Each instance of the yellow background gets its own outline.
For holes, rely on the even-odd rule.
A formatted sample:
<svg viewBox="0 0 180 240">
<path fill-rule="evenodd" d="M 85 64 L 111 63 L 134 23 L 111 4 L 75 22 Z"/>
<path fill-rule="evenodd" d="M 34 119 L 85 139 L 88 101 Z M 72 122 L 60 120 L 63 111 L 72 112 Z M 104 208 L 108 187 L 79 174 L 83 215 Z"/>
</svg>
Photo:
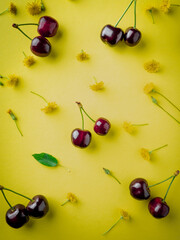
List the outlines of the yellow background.
<svg viewBox="0 0 180 240">
<path fill-rule="evenodd" d="M 50 206 L 49 214 L 41 220 L 32 220 L 25 226 L 18 230 L 10 228 L 6 223 L 4 217 L 8 207 L 1 193 L 0 198 L 0 238 L 21 240 L 44 239 L 83 240 L 120 239 L 124 240 L 134 239 L 141 240 L 160 239 L 167 240 L 171 239 L 178 240 L 180 235 L 180 199 L 179 188 L 180 180 L 177 176 L 166 200 L 171 209 L 168 217 L 158 220 L 150 215 L 147 208 L 148 201 L 137 201 L 130 196 L 128 187 L 130 182 L 137 177 L 145 177 L 150 185 L 168 177 L 179 168 L 179 125 L 151 102 L 150 98 L 143 93 L 144 85 L 153 81 L 158 90 L 163 93 L 178 105 L 180 88 L 179 47 L 180 31 L 179 33 L 180 9 L 176 8 L 168 15 L 159 12 L 155 16 L 155 25 L 150 16 L 145 11 L 148 1 L 137 1 L 137 27 L 142 33 L 142 40 L 138 46 L 131 48 L 122 43 L 119 47 L 111 48 L 101 42 L 99 35 L 103 26 L 109 23 L 114 24 L 129 3 L 129 0 L 58 0 L 44 1 L 47 11 L 42 15 L 49 15 L 58 20 L 60 30 L 62 34 L 50 39 L 52 46 L 52 54 L 46 58 L 36 58 L 36 64 L 29 69 L 23 66 L 23 51 L 28 55 L 32 55 L 29 48 L 31 42 L 19 32 L 11 27 L 12 23 L 38 22 L 39 16 L 32 17 L 27 14 L 25 7 L 27 0 L 14 0 L 18 8 L 18 15 L 13 17 L 9 13 L 0 16 L 1 35 L 0 40 L 0 74 L 4 75 L 15 74 L 20 76 L 20 85 L 16 88 L 0 87 L 0 184 L 31 197 L 37 194 L 44 194 L 48 199 Z M 85 117 L 85 128 L 92 130 L 92 144 L 86 149 L 75 148 L 71 143 L 70 136 L 73 129 L 81 126 L 81 117 L 75 101 L 81 101 L 88 113 L 95 119 L 101 116 L 108 118 L 112 125 L 111 133 L 103 137 L 96 135 L 93 131 L 93 123 Z M 49 168 L 42 165 L 32 158 L 32 153 L 46 152 L 58 158 L 60 164 L 66 167 Z M 46 115 L 39 110 L 45 105 L 42 99 L 29 92 L 34 91 L 42 95 L 49 101 L 55 101 L 59 106 L 59 110 L 52 114 Z M 106 236 L 101 236 L 119 217 L 120 207 L 128 211 L 131 216 L 131 221 L 122 221 Z M 149 126 L 138 128 L 135 135 L 130 135 L 122 129 L 122 123 L 126 120 L 135 123 L 149 123 Z M 142 146 L 151 150 L 165 144 L 169 146 L 152 154 L 152 162 L 143 161 L 138 151 Z M 154 58 L 161 63 L 161 71 L 156 74 L 147 73 L 143 68 L 143 63 Z M 105 83 L 105 90 L 101 92 L 93 92 L 88 86 L 93 83 L 93 76 Z M 118 26 L 124 29 L 133 25 L 133 6 Z M 152 189 L 151 197 L 163 197 L 169 183 L 165 183 Z M 10 116 L 6 112 L 10 107 L 18 117 L 18 123 L 25 137 L 20 136 Z M 67 192 L 75 193 L 79 200 L 77 204 L 68 204 L 63 207 L 59 205 L 65 201 Z M 180 120 L 180 114 L 175 110 L 160 97 L 156 96 L 160 104 Z M 27 204 L 26 200 L 7 192 L 8 200 L 14 205 L 18 203 Z M 90 60 L 86 62 L 78 62 L 76 56 L 83 48 L 90 56 Z M 120 185 L 102 171 L 103 167 L 110 169 L 122 184 Z M 32 37 L 37 35 L 36 27 L 27 26 L 22 29 Z M 0 10 L 7 9 L 9 1 L 5 0 L 0 3 Z M 149 1 L 154 3 L 158 6 L 160 1 Z M 66 168 L 70 169 L 69 173 Z"/>
</svg>

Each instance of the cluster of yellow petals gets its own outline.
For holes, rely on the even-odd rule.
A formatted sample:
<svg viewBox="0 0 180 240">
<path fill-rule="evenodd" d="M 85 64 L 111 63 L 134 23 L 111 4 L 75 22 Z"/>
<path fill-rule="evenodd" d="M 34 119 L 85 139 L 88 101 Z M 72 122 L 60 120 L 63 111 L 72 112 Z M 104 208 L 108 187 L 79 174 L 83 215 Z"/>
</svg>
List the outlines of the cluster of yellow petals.
<svg viewBox="0 0 180 240">
<path fill-rule="evenodd" d="M 50 113 L 57 109 L 58 107 L 58 105 L 54 102 L 50 102 L 49 104 L 48 102 L 48 105 L 40 110 L 43 111 L 45 113 Z"/>
<path fill-rule="evenodd" d="M 152 61 L 149 61 L 145 63 L 144 64 L 144 68 L 147 72 L 151 73 L 155 73 L 159 71 L 160 69 L 160 63 L 154 60 L 150 60 Z"/>
<path fill-rule="evenodd" d="M 125 121 L 123 123 L 123 127 L 125 131 L 131 134 L 135 131 L 135 127 L 129 122 Z"/>
<path fill-rule="evenodd" d="M 167 13 L 170 11 L 171 3 L 170 5 L 170 0 L 163 0 L 161 4 L 160 8 L 162 12 Z"/>
<path fill-rule="evenodd" d="M 150 84 L 146 84 L 144 88 L 144 93 L 147 94 L 151 93 L 155 88 L 155 87 L 153 83 L 148 83 Z"/>
<path fill-rule="evenodd" d="M 151 160 L 150 155 L 150 153 L 148 149 L 142 148 L 140 149 L 140 153 L 143 159 L 149 161 Z"/>
<path fill-rule="evenodd" d="M 120 213 L 123 218 L 123 219 L 128 220 L 130 219 L 130 215 L 127 213 L 129 212 L 127 212 L 122 209 L 120 209 Z"/>
<path fill-rule="evenodd" d="M 15 4 L 11 2 L 8 9 L 9 11 L 12 15 L 16 15 L 17 13 L 17 8 Z"/>
<path fill-rule="evenodd" d="M 24 65 L 24 66 L 28 67 L 32 66 L 35 62 L 35 60 L 33 56 L 26 56 L 23 61 Z"/>
<path fill-rule="evenodd" d="M 77 202 L 77 197 L 72 193 L 68 193 L 67 195 L 67 199 L 70 201 L 68 202 L 75 203 Z"/>
<path fill-rule="evenodd" d="M 18 75 L 17 77 L 15 74 L 11 74 L 13 75 L 9 75 L 7 79 L 7 85 L 11 87 L 14 87 L 18 85 L 19 81 Z"/>
<path fill-rule="evenodd" d="M 95 84 L 90 85 L 90 89 L 94 91 L 98 91 L 104 89 L 104 82 L 102 81 L 98 82 L 95 82 Z"/>
<path fill-rule="evenodd" d="M 35 15 L 36 15 L 40 14 L 42 10 L 42 6 L 41 1 L 37 0 L 34 1 L 30 3 L 29 1 L 26 6 L 26 7 L 29 14 L 34 16 Z"/>
<path fill-rule="evenodd" d="M 82 61 L 81 62 L 89 59 L 89 55 L 83 50 L 81 50 L 81 51 L 76 57 L 78 61 Z"/>
</svg>

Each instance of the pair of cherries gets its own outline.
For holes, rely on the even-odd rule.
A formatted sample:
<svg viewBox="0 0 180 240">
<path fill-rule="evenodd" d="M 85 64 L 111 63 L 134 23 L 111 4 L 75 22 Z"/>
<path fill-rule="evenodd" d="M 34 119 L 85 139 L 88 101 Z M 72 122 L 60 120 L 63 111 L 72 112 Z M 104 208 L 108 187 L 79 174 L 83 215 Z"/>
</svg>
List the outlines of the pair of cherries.
<svg viewBox="0 0 180 240">
<path fill-rule="evenodd" d="M 31 40 L 31 44 L 30 48 L 33 54 L 40 57 L 45 57 L 49 55 L 51 51 L 51 45 L 49 41 L 46 38 L 55 36 L 57 32 L 59 26 L 57 21 L 53 18 L 48 16 L 43 16 L 39 19 L 39 23 L 38 24 L 34 23 L 18 24 L 14 24 L 12 25 L 13 27 L 18 29 L 21 32 L 28 38 Z M 32 39 L 23 32 L 19 27 L 19 26 L 23 26 L 25 25 L 36 25 L 38 26 L 37 30 L 40 35 Z"/>
<path fill-rule="evenodd" d="M 178 169 L 172 176 L 160 182 L 149 186 L 147 181 L 145 179 L 141 178 L 137 178 L 132 181 L 129 186 L 131 196 L 136 199 L 139 200 L 145 200 L 149 198 L 150 196 L 150 188 L 152 187 L 160 184 L 171 179 L 172 179 L 170 183 L 164 198 L 158 197 L 151 199 L 148 205 L 148 208 L 151 215 L 156 218 L 163 218 L 167 216 L 170 210 L 170 209 L 165 200 L 172 183 L 177 175 L 179 174 L 179 173 Z"/>
<path fill-rule="evenodd" d="M 90 144 L 91 140 L 91 132 L 87 130 L 84 130 L 84 122 L 83 111 L 89 119 L 93 122 L 94 122 L 94 130 L 97 134 L 102 136 L 106 135 L 109 131 L 111 126 L 110 122 L 106 119 L 101 117 L 96 120 L 96 121 L 91 118 L 84 109 L 81 103 L 79 102 L 75 102 L 78 104 L 80 111 L 82 119 L 82 129 L 78 128 L 74 129 L 71 134 L 71 140 L 73 144 L 74 145 L 81 148 L 85 148 Z"/>
<path fill-rule="evenodd" d="M 31 199 L 10 189 L 0 186 L 0 189 L 6 201 L 10 207 L 6 213 L 6 220 L 7 224 L 13 228 L 17 228 L 16 229 L 21 227 L 29 221 L 29 217 L 35 218 L 38 219 L 43 217 L 48 213 L 49 209 L 49 205 L 47 199 L 42 195 L 37 195 L 35 196 Z M 25 198 L 29 200 L 30 200 L 26 207 L 24 205 L 20 204 L 16 204 L 15 206 L 11 206 L 11 205 L 7 199 L 4 192 L 6 190 L 12 192 Z"/>
</svg>

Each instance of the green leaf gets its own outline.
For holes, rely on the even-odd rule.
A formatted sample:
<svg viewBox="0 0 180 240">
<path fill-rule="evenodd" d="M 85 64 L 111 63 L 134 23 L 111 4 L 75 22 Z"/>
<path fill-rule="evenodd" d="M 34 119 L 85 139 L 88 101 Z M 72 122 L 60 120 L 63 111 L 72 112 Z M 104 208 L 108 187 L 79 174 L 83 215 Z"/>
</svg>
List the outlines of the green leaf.
<svg viewBox="0 0 180 240">
<path fill-rule="evenodd" d="M 57 166 L 58 162 L 56 158 L 49 154 L 45 153 L 42 153 L 38 154 L 33 154 L 32 156 L 40 163 L 44 165 L 49 167 L 53 167 Z"/>
</svg>

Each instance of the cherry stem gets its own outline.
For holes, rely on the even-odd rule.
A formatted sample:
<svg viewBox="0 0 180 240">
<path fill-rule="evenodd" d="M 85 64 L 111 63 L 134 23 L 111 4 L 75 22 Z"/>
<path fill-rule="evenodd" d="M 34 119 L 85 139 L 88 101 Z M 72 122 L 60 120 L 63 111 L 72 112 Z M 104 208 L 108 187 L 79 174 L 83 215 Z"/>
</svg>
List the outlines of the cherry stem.
<svg viewBox="0 0 180 240">
<path fill-rule="evenodd" d="M 32 201 L 34 200 L 23 195 L 12 190 L 4 187 L 3 186 L 3 190 L 6 190 L 11 192 L 15 194 L 23 197 L 31 201 Z"/>
<path fill-rule="evenodd" d="M 147 123 L 145 124 L 132 124 L 132 126 L 145 126 L 150 124 Z"/>
<path fill-rule="evenodd" d="M 2 15 L 10 10 L 9 9 L 8 7 L 7 9 L 0 13 L 0 15 Z"/>
<path fill-rule="evenodd" d="M 154 25 L 155 23 L 153 13 L 151 8 L 150 10 L 148 10 L 151 15 L 153 23 Z"/>
<path fill-rule="evenodd" d="M 162 146 L 157 148 L 150 151 L 148 152 L 151 154 L 153 152 L 163 148 L 169 145 L 167 144 L 166 144 Z"/>
<path fill-rule="evenodd" d="M 155 186 L 167 181 L 175 176 L 173 174 L 172 176 L 162 181 L 152 185 L 148 186 L 148 188 L 154 187 Z"/>
<path fill-rule="evenodd" d="M 62 204 L 60 205 L 63 206 L 70 201 L 68 200 L 67 200 Z"/>
<path fill-rule="evenodd" d="M 81 103 L 77 102 L 76 103 L 78 104 L 79 108 L 83 110 L 83 111 L 89 119 L 95 123 L 96 121 L 92 119 L 84 109 Z"/>
<path fill-rule="evenodd" d="M 165 200 L 169 191 L 172 184 L 174 180 L 177 176 L 179 173 L 179 172 L 178 170 L 176 175 L 175 173 L 170 183 L 166 193 L 163 199 L 163 202 L 165 202 Z"/>
<path fill-rule="evenodd" d="M 180 110 L 176 105 L 172 103 L 169 99 L 159 92 L 155 90 L 152 91 L 157 94 L 158 94 L 168 101 L 169 103 L 179 111 L 180 111 Z"/>
<path fill-rule="evenodd" d="M 12 206 L 7 199 L 3 190 L 2 188 L 1 191 L 3 195 L 3 196 L 7 203 L 10 207 L 12 209 L 14 208 Z"/>
<path fill-rule="evenodd" d="M 13 24 L 12 27 L 16 28 L 24 35 L 29 39 L 32 41 L 32 39 L 27 35 L 19 28 L 17 24 Z"/>
<path fill-rule="evenodd" d="M 134 1 L 135 0 L 132 0 L 128 6 L 125 10 L 124 12 L 115 25 L 116 28 L 117 26 L 124 16 L 128 10 L 130 6 L 131 6 Z"/>
<path fill-rule="evenodd" d="M 101 235 L 103 235 L 107 234 L 111 229 L 115 227 L 120 220 L 123 219 L 123 216 L 121 216 L 108 230 Z"/>
<path fill-rule="evenodd" d="M 32 91 L 30 91 L 31 93 L 40 97 L 41 98 L 48 104 L 48 101 L 42 96 Z"/>
<path fill-rule="evenodd" d="M 136 0 L 134 0 L 134 28 L 136 28 Z"/>
<path fill-rule="evenodd" d="M 35 25 L 39 26 L 39 24 L 35 23 L 26 23 L 22 24 L 16 24 L 17 27 L 16 28 L 20 26 L 31 25 Z"/>
</svg>

